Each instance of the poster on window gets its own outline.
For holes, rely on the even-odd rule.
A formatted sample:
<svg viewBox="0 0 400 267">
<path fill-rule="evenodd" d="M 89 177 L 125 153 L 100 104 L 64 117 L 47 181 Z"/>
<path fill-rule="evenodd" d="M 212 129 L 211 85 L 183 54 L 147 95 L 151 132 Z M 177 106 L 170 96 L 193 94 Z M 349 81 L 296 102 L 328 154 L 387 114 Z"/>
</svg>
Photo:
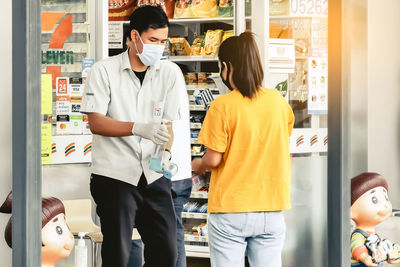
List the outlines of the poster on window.
<svg viewBox="0 0 400 267">
<path fill-rule="evenodd" d="M 123 47 L 123 24 L 120 22 L 109 22 L 109 29 L 108 38 L 109 48 L 112 49 L 122 49 Z"/>
<path fill-rule="evenodd" d="M 309 57 L 308 62 L 308 86 L 309 90 L 308 97 L 308 114 L 327 114 L 328 107 L 328 103 L 327 99 L 328 95 L 328 85 L 327 77 L 328 73 L 327 69 L 328 65 L 327 62 L 327 58 Z"/>
</svg>

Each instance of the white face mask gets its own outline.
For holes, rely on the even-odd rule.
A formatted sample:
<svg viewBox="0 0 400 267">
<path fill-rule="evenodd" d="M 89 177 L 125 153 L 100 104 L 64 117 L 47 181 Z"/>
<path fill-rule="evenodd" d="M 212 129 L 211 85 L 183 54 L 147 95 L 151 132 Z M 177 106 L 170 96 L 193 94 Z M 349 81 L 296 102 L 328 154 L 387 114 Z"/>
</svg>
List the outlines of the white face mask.
<svg viewBox="0 0 400 267">
<path fill-rule="evenodd" d="M 165 47 L 164 45 L 150 44 L 144 44 L 139 34 L 139 38 L 143 46 L 143 50 L 141 54 L 137 53 L 138 56 L 144 65 L 149 66 L 154 65 L 156 62 L 160 60 L 163 54 Z M 137 46 L 135 41 L 136 52 L 137 50 L 138 52 Z"/>
</svg>

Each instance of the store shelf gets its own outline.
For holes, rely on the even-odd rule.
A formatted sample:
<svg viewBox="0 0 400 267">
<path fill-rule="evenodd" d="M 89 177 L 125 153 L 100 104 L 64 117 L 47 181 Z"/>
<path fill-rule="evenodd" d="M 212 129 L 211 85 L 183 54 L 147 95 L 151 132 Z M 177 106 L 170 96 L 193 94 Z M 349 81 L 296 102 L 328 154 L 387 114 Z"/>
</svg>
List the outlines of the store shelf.
<svg viewBox="0 0 400 267">
<path fill-rule="evenodd" d="M 182 218 L 187 218 L 191 219 L 189 218 L 196 219 L 206 219 L 208 218 L 208 214 L 206 213 L 198 213 L 186 212 L 182 212 Z"/>
<path fill-rule="evenodd" d="M 198 138 L 191 138 L 191 144 L 200 144 L 198 142 Z"/>
<path fill-rule="evenodd" d="M 186 256 L 190 257 L 209 258 L 210 256 L 209 247 L 207 246 L 199 246 L 189 245 L 185 245 L 186 255 Z"/>
<path fill-rule="evenodd" d="M 191 111 L 206 111 L 206 110 L 203 105 L 189 105 L 190 112 Z"/>
<path fill-rule="evenodd" d="M 196 192 L 192 192 L 190 196 L 191 198 L 195 198 L 208 199 L 208 192 L 205 192 L 200 191 Z"/>
<path fill-rule="evenodd" d="M 204 155 L 206 153 L 204 151 L 199 153 L 195 153 L 194 151 L 191 151 L 191 155 L 194 156 L 200 156 L 200 157 Z"/>
<path fill-rule="evenodd" d="M 218 60 L 219 59 L 215 56 L 169 56 L 167 59 L 174 62 L 217 62 Z"/>
<path fill-rule="evenodd" d="M 190 84 L 186 85 L 186 89 L 189 90 L 197 90 L 195 89 L 201 90 L 208 89 L 213 90 L 217 90 L 215 91 L 220 90 L 216 87 L 215 83 L 211 84 L 203 84 L 205 85 Z"/>
<path fill-rule="evenodd" d="M 191 23 L 216 23 L 220 22 L 232 24 L 234 20 L 233 17 L 215 17 L 211 18 L 181 18 L 171 19 L 168 21 L 172 24 L 177 24 L 186 23 L 184 24 Z"/>
<path fill-rule="evenodd" d="M 199 236 L 195 235 L 185 234 L 184 239 L 185 241 L 192 242 L 208 242 L 208 237 L 206 236 Z"/>
<path fill-rule="evenodd" d="M 169 23 L 172 24 L 192 24 L 211 23 L 225 23 L 233 25 L 234 19 L 233 17 L 214 17 L 212 18 L 181 18 L 169 19 Z M 129 21 L 121 21 L 121 23 L 128 24 L 131 22 Z M 251 16 L 246 16 L 246 20 L 252 20 Z"/>
</svg>

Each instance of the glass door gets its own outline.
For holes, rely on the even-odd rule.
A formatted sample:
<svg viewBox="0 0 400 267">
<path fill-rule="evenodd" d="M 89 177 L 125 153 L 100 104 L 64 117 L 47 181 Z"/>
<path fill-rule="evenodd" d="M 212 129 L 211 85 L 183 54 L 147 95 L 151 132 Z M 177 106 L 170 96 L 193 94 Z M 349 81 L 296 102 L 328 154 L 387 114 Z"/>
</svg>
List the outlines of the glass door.
<svg viewBox="0 0 400 267">
<path fill-rule="evenodd" d="M 283 254 L 283 266 L 287 267 L 298 266 L 326 266 L 327 256 L 327 177 L 328 125 L 327 121 L 328 107 L 328 0 L 270 0 L 262 4 L 253 2 L 251 21 L 245 26 L 256 33 L 261 55 L 264 60 L 265 77 L 264 86 L 281 92 L 291 106 L 295 115 L 295 125 L 290 141 L 290 149 L 292 157 L 292 177 L 291 198 L 292 208 L 284 213 L 287 226 L 286 238 Z M 266 21 L 260 22 L 259 17 L 267 17 Z"/>
</svg>

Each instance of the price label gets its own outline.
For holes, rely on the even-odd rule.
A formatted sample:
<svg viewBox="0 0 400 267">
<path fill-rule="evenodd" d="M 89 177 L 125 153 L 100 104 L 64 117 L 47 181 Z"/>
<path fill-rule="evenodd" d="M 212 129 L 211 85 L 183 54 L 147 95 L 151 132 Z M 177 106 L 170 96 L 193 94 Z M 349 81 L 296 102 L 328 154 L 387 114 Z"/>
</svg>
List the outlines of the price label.
<svg viewBox="0 0 400 267">
<path fill-rule="evenodd" d="M 291 15 L 294 16 L 327 16 L 328 14 L 328 0 L 291 0 Z"/>
</svg>

